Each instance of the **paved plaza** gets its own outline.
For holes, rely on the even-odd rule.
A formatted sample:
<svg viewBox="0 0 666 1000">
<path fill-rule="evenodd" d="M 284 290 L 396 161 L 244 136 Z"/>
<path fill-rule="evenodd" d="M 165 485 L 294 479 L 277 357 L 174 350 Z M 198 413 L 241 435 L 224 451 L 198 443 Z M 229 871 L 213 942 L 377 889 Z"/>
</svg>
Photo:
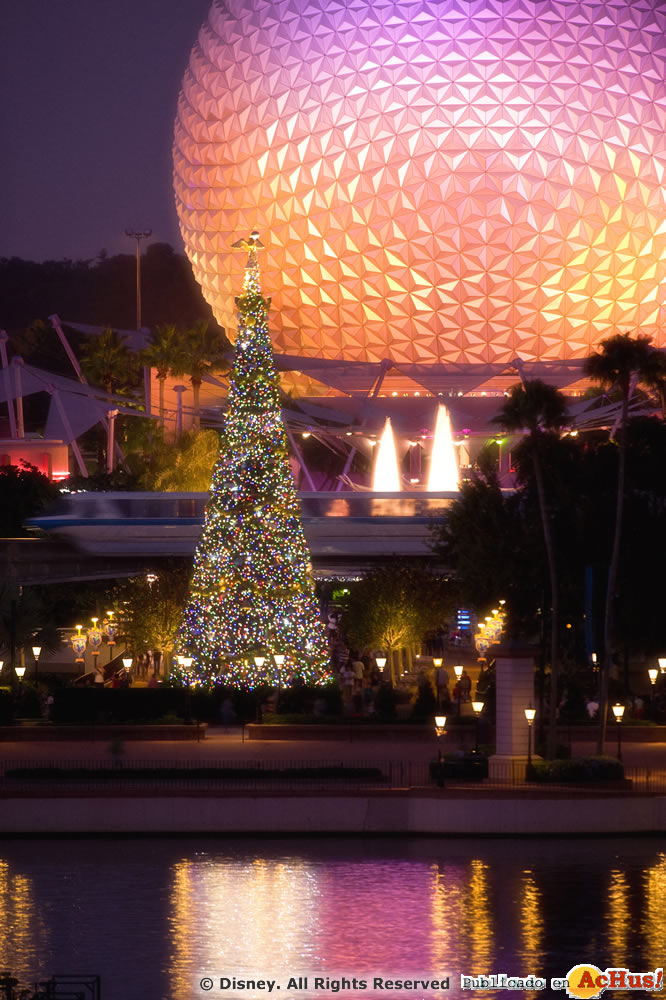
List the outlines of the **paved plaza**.
<svg viewBox="0 0 666 1000">
<path fill-rule="evenodd" d="M 342 762 L 390 760 L 419 761 L 430 760 L 437 752 L 438 744 L 434 735 L 432 741 L 410 739 L 396 740 L 274 741 L 248 741 L 238 726 L 226 731 L 221 727 L 212 727 L 202 742 L 176 741 L 126 741 L 123 745 L 123 757 L 128 760 L 163 761 L 293 761 Z M 112 755 L 111 739 L 100 732 L 97 738 L 72 742 L 3 742 L 0 746 L 0 761 L 78 761 L 110 759 Z M 637 743 L 625 742 L 622 748 L 624 763 L 630 767 L 666 768 L 666 743 Z M 596 750 L 594 742 L 572 743 L 572 752 L 575 756 L 593 754 Z M 452 734 L 449 739 L 445 738 L 441 748 L 454 753 L 458 748 L 457 738 Z M 615 755 L 616 746 L 612 731 L 606 744 L 606 753 Z"/>
</svg>

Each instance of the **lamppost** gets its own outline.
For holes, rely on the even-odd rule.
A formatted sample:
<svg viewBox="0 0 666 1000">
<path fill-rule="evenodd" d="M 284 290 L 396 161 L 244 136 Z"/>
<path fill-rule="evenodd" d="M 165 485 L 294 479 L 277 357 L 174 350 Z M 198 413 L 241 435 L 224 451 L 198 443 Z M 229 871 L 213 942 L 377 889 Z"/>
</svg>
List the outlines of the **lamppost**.
<svg viewBox="0 0 666 1000">
<path fill-rule="evenodd" d="M 532 760 L 531 753 L 531 735 L 532 727 L 536 714 L 536 710 L 530 706 L 530 707 L 524 709 L 525 718 L 528 725 L 528 757 L 527 762 L 528 772 L 531 767 Z M 530 776 L 526 773 L 526 779 Z"/>
<path fill-rule="evenodd" d="M 274 653 L 272 654 L 275 665 L 277 669 L 277 685 L 279 689 L 282 684 L 283 679 L 282 674 L 282 669 L 284 665 L 285 659 L 285 654 L 279 653 Z"/>
<path fill-rule="evenodd" d="M 72 648 L 76 655 L 75 664 L 77 663 L 84 664 L 82 669 L 85 674 L 85 652 L 87 644 L 87 637 L 82 634 L 82 625 L 78 624 L 75 627 L 77 631 L 72 637 L 71 642 Z"/>
<path fill-rule="evenodd" d="M 446 725 L 446 716 L 439 715 L 435 717 L 435 730 L 438 741 L 438 757 L 436 767 L 436 780 L 439 787 L 444 787 L 444 763 L 441 745 L 441 739 L 446 733 L 445 727 Z"/>
<path fill-rule="evenodd" d="M 648 671 L 649 678 L 651 683 L 651 696 L 652 714 L 653 720 L 656 720 L 656 682 L 658 674 L 658 670 L 655 668 L 650 668 Z"/>
<path fill-rule="evenodd" d="M 113 610 L 107 610 L 106 613 L 107 617 L 103 623 L 103 631 L 107 638 L 107 644 L 109 648 L 109 655 L 108 662 L 110 663 L 113 658 L 113 646 L 115 646 L 115 639 L 118 632 L 118 623 L 112 619 L 115 613 Z"/>
<path fill-rule="evenodd" d="M 18 690 L 20 695 L 22 692 L 22 688 L 23 678 L 27 668 L 23 665 L 16 665 L 14 669 L 17 676 L 19 682 L 19 686 Z"/>
<path fill-rule="evenodd" d="M 625 710 L 625 706 L 618 703 L 612 706 L 613 715 L 615 716 L 617 735 L 617 755 L 619 760 L 622 761 L 621 736 L 621 724 L 623 716 Z"/>
<path fill-rule="evenodd" d="M 39 675 L 38 672 L 38 663 L 41 652 L 41 646 L 33 646 L 32 650 L 35 662 L 35 682 L 37 685 Z"/>
<path fill-rule="evenodd" d="M 479 750 L 479 719 L 484 707 L 484 701 L 473 701 L 472 706 L 475 717 L 475 753 L 478 754 Z"/>
<path fill-rule="evenodd" d="M 123 667 L 129 676 L 132 666 L 133 662 L 133 657 L 127 656 L 122 658 Z"/>
<path fill-rule="evenodd" d="M 140 240 L 149 238 L 152 234 L 152 230 L 148 229 L 142 230 L 132 230 L 126 229 L 125 233 L 127 236 L 136 240 L 136 329 L 140 331 L 142 324 L 141 295 L 141 269 Z"/>
<path fill-rule="evenodd" d="M 381 680 L 384 681 L 384 669 L 387 661 L 386 657 L 380 656 L 382 657 L 375 657 L 376 665 L 381 674 Z"/>
<path fill-rule="evenodd" d="M 98 628 L 98 624 L 99 619 L 96 617 L 91 618 L 92 626 L 88 631 L 87 636 L 88 642 L 90 646 L 93 658 L 93 670 L 96 677 L 98 674 L 98 667 L 100 650 L 103 639 L 103 632 Z M 99 675 L 104 679 L 104 674 L 102 670 Z"/>
<path fill-rule="evenodd" d="M 658 657 L 658 662 L 660 673 L 665 674 L 666 672 L 666 657 L 660 657 L 659 659 Z"/>
<path fill-rule="evenodd" d="M 193 661 L 193 657 L 186 655 L 178 658 L 181 666 L 185 672 L 186 682 L 185 715 L 185 723 L 191 723 L 191 694 L 189 669 L 191 668 Z"/>
<path fill-rule="evenodd" d="M 461 714 L 461 680 L 464 669 L 462 665 L 454 665 L 454 670 L 457 681 L 457 718 L 460 722 Z"/>
</svg>

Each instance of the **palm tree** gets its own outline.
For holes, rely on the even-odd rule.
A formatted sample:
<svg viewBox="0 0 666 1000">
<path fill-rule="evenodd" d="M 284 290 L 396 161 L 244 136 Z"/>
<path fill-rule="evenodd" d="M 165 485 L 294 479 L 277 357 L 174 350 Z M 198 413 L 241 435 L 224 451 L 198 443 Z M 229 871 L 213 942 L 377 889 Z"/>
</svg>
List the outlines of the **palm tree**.
<svg viewBox="0 0 666 1000">
<path fill-rule="evenodd" d="M 138 358 L 129 348 L 118 332 L 107 327 L 99 336 L 91 337 L 81 348 L 81 366 L 85 375 L 93 384 L 102 385 L 108 395 L 112 395 L 117 385 L 125 385 L 132 382 L 138 373 Z"/>
<path fill-rule="evenodd" d="M 508 432 L 526 431 L 528 435 L 529 453 L 535 480 L 550 580 L 551 602 L 551 686 L 547 748 L 547 757 L 554 758 L 556 750 L 556 739 L 559 663 L 559 590 L 557 569 L 550 520 L 546 501 L 541 453 L 544 435 L 557 433 L 565 421 L 566 405 L 564 398 L 556 387 L 535 379 L 513 386 L 499 414 L 494 420 Z"/>
<path fill-rule="evenodd" d="M 172 371 L 177 375 L 189 375 L 193 391 L 193 429 L 197 432 L 200 428 L 200 390 L 204 374 L 214 371 L 219 373 L 230 369 L 229 358 L 232 347 L 225 335 L 209 328 L 208 323 L 204 321 L 185 331 L 183 335 L 184 351 L 183 358 L 178 367 Z"/>
<path fill-rule="evenodd" d="M 627 333 L 612 336 L 601 341 L 599 350 L 585 360 L 584 372 L 605 390 L 616 390 L 620 394 L 621 406 L 617 438 L 619 448 L 615 522 L 611 556 L 608 573 L 604 620 L 604 653 L 601 668 L 600 701 L 599 715 L 600 719 L 597 747 L 599 753 L 603 752 L 606 733 L 609 677 L 613 651 L 613 620 L 619 563 L 625 490 L 627 438 L 626 430 L 631 393 L 636 382 L 657 386 L 663 377 L 663 364 L 660 354 L 651 347 L 651 336 L 641 335 L 633 338 Z"/>
<path fill-rule="evenodd" d="M 173 325 L 161 325 L 151 332 L 148 344 L 141 354 L 141 358 L 144 364 L 150 367 L 155 368 L 159 385 L 159 420 L 164 424 L 165 398 L 165 381 L 170 373 L 180 372 L 184 363 L 185 353 L 183 334 Z"/>
</svg>

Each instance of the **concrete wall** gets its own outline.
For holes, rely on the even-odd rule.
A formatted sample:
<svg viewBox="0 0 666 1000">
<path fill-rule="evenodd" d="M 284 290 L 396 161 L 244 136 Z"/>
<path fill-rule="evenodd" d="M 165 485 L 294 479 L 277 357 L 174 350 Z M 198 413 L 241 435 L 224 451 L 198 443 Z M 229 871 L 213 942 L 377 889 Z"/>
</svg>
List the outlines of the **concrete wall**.
<svg viewBox="0 0 666 1000">
<path fill-rule="evenodd" d="M 261 834 L 372 833 L 462 835 L 561 834 L 600 834 L 666 831 L 666 797 L 628 795 L 514 797 L 503 796 L 458 796 L 444 792 L 341 795 L 236 795 L 201 797 L 113 797 L 3 798 L 0 802 L 0 835 L 25 834 L 203 833 L 216 834 L 255 833 Z"/>
</svg>

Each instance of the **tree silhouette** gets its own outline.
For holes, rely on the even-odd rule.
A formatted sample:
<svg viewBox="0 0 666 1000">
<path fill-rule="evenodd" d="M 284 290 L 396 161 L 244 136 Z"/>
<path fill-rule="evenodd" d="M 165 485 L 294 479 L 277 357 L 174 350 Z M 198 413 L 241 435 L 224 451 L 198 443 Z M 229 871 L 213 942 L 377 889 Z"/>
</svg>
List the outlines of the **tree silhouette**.
<svg viewBox="0 0 666 1000">
<path fill-rule="evenodd" d="M 168 375 L 182 370 L 186 362 L 185 348 L 183 336 L 173 324 L 159 326 L 152 331 L 147 346 L 141 353 L 141 359 L 145 365 L 155 368 L 159 385 L 159 420 L 164 424 L 165 402 L 165 383 Z"/>
<path fill-rule="evenodd" d="M 616 499 L 615 522 L 607 582 L 604 618 L 604 651 L 601 674 L 599 718 L 600 722 L 597 747 L 598 752 L 602 753 L 606 734 L 608 702 L 608 683 L 613 654 L 613 623 L 621 545 L 624 503 L 626 484 L 627 425 L 630 399 L 634 385 L 640 381 L 648 385 L 663 374 L 663 367 L 658 354 L 651 346 L 651 337 L 642 334 L 633 339 L 629 334 L 618 334 L 601 341 L 599 350 L 586 359 L 584 366 L 585 373 L 605 390 L 615 390 L 620 394 L 621 405 L 617 437 L 619 450 Z"/>
<path fill-rule="evenodd" d="M 112 395 L 117 387 L 132 384 L 137 378 L 139 371 L 138 358 L 128 347 L 125 341 L 115 329 L 107 328 L 98 336 L 92 336 L 81 347 L 81 368 L 87 379 L 94 385 L 102 385 L 108 395 Z"/>
<path fill-rule="evenodd" d="M 200 390 L 204 374 L 227 372 L 230 367 L 229 360 L 233 347 L 222 332 L 210 328 L 208 322 L 201 322 L 183 332 L 182 337 L 183 347 L 182 356 L 171 370 L 176 375 L 189 375 L 193 391 L 193 429 L 197 432 L 200 428 Z"/>
<path fill-rule="evenodd" d="M 553 758 L 556 752 L 559 661 L 559 591 L 558 574 L 549 513 L 545 493 L 542 460 L 542 443 L 545 435 L 558 434 L 565 420 L 566 408 L 564 397 L 555 387 L 536 379 L 527 381 L 513 387 L 499 414 L 494 420 L 508 432 L 527 431 L 527 437 L 522 445 L 528 449 L 532 464 L 537 490 L 540 514 L 549 572 L 551 597 L 551 687 L 547 749 L 548 757 Z"/>
</svg>

